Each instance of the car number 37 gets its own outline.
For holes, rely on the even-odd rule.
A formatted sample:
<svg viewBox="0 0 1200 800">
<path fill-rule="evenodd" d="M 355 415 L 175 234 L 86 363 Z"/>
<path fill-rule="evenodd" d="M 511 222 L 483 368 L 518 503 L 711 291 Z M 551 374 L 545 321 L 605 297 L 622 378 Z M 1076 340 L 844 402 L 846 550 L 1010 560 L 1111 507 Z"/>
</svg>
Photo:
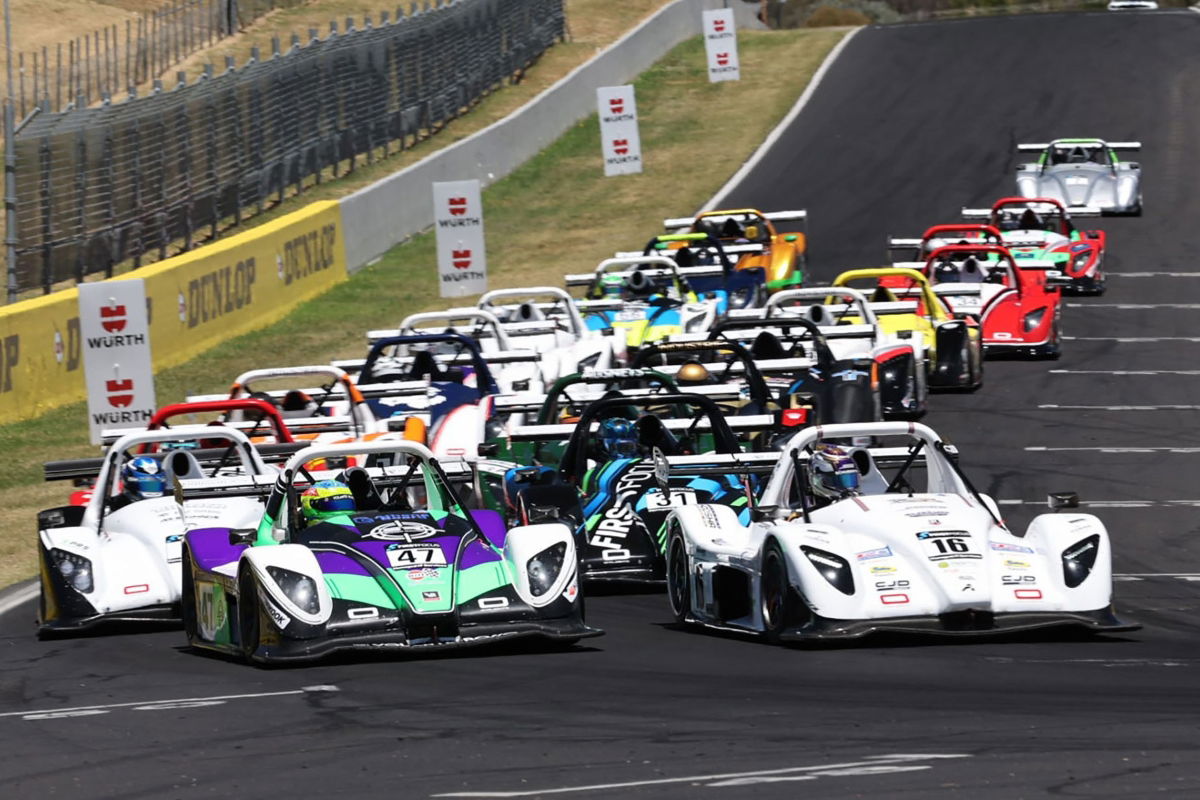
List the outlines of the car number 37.
<svg viewBox="0 0 1200 800">
<path fill-rule="evenodd" d="M 663 509 L 694 505 L 698 503 L 695 491 L 691 489 L 672 489 L 668 496 L 657 490 L 649 492 L 645 495 L 647 509 Z"/>
</svg>

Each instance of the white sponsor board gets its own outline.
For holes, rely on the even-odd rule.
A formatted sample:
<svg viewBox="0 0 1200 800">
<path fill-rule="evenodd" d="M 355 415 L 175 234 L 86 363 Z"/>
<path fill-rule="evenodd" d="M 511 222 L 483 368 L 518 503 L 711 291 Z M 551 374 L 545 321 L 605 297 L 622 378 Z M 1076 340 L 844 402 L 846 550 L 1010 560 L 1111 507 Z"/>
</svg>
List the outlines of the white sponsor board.
<svg viewBox="0 0 1200 800">
<path fill-rule="evenodd" d="M 79 284 L 78 299 L 83 362 L 87 386 L 89 426 L 92 444 L 101 444 L 101 433 L 103 429 L 139 427 L 148 424 L 156 408 L 156 404 L 144 281 L 139 279 Z"/>
<path fill-rule="evenodd" d="M 457 297 L 481 293 L 487 290 L 487 275 L 483 218 L 480 184 L 478 180 L 436 182 L 432 184 L 435 215 L 439 289 L 441 297 Z"/>
<path fill-rule="evenodd" d="M 740 72 L 734 16 L 733 10 L 728 8 L 703 11 L 703 27 L 710 82 L 740 80 Z"/>
<path fill-rule="evenodd" d="M 634 87 L 630 85 L 597 88 L 597 101 L 605 176 L 642 173 L 642 159 Z"/>
</svg>

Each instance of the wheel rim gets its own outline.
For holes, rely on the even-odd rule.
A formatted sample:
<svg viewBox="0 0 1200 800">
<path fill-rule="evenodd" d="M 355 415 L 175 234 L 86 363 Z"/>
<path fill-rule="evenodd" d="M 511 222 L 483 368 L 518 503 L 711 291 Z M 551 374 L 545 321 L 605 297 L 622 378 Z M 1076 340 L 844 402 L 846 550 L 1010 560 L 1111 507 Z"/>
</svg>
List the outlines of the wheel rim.
<svg viewBox="0 0 1200 800">
<path fill-rule="evenodd" d="M 681 539 L 675 537 L 672 541 L 668 570 L 669 596 L 673 612 L 681 616 L 687 614 L 687 576 L 686 557 Z"/>
<path fill-rule="evenodd" d="M 764 624 L 768 630 L 775 630 L 781 623 L 785 586 L 780 574 L 781 563 L 777 553 L 772 552 L 767 555 L 763 570 L 762 583 L 762 612 L 764 620 Z"/>
</svg>

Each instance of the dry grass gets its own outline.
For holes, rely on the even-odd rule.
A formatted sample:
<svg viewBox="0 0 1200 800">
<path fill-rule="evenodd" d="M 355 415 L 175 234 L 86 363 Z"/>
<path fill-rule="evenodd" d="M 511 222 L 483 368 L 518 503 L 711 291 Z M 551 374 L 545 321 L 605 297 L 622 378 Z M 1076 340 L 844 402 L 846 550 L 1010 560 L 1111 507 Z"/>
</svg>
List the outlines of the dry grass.
<svg viewBox="0 0 1200 800">
<path fill-rule="evenodd" d="M 636 82 L 647 171 L 643 175 L 603 179 L 596 117 L 582 122 L 515 173 L 485 190 L 489 263 L 492 287 L 556 283 L 564 272 L 586 270 L 613 251 L 639 246 L 658 230 L 662 217 L 691 213 L 731 175 L 787 110 L 844 30 L 822 29 L 741 34 L 742 73 L 754 78 L 740 83 L 708 84 L 700 39 L 683 44 Z M 404 313 L 450 305 L 436 296 L 433 235 L 423 234 L 387 253 L 381 261 L 270 327 L 224 344 L 201 357 L 157 376 L 159 403 L 174 402 L 187 393 L 222 391 L 236 373 L 251 366 L 317 363 L 362 353 L 364 330 L 397 323 Z M 68 485 L 40 485 L 40 463 L 50 459 L 86 456 L 86 424 L 80 403 L 27 422 L 0 427 L 0 450 L 8 457 L 8 468 L 0 477 L 4 501 L 0 518 L 0 586 L 34 573 L 33 513 L 70 493 Z"/>
</svg>

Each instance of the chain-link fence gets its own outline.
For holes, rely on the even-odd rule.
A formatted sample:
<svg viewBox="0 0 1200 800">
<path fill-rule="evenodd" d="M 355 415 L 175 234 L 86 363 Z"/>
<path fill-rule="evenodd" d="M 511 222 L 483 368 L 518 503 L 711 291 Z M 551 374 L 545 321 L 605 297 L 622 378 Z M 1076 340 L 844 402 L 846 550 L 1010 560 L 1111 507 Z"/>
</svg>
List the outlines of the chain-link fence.
<svg viewBox="0 0 1200 800">
<path fill-rule="evenodd" d="M 300 191 L 329 172 L 354 169 L 359 156 L 370 160 L 394 147 L 403 148 L 438 128 L 511 76 L 528 66 L 565 33 L 563 0 L 460 0 L 412 12 L 291 47 L 290 52 L 176 90 L 112 105 L 34 117 L 15 137 L 17 160 L 17 228 L 16 291 L 50 290 L 57 284 L 99 273 L 111 275 L 116 265 L 165 258 L 173 248 L 184 250 L 282 199 L 289 189 Z"/>
</svg>

